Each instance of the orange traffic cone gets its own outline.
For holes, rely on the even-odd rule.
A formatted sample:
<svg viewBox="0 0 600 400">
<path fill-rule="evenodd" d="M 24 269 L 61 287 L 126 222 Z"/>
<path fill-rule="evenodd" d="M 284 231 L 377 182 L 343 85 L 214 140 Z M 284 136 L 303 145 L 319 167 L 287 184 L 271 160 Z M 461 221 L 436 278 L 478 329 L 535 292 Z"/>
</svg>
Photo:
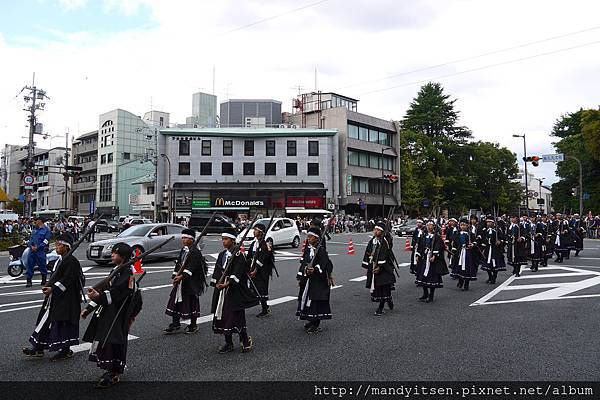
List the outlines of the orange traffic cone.
<svg viewBox="0 0 600 400">
<path fill-rule="evenodd" d="M 142 274 L 144 271 L 142 267 L 142 260 L 140 259 L 134 263 L 134 274 Z M 135 257 L 139 256 L 141 253 L 140 249 L 138 247 L 135 252 Z"/>
<path fill-rule="evenodd" d="M 405 251 L 410 251 L 412 250 L 411 246 L 410 241 L 411 240 L 407 239 L 405 245 Z"/>
<path fill-rule="evenodd" d="M 352 239 L 350 239 L 348 245 L 348 249 L 347 254 L 350 255 L 354 256 L 355 255 L 355 251 Z"/>
</svg>

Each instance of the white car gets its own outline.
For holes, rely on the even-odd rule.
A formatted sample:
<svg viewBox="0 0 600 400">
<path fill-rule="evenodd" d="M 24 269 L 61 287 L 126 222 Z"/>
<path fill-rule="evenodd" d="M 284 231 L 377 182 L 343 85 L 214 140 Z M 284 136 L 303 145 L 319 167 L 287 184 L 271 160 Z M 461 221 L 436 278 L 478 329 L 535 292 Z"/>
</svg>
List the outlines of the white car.
<svg viewBox="0 0 600 400">
<path fill-rule="evenodd" d="M 300 244 L 300 233 L 294 220 L 287 218 L 274 218 L 271 226 L 266 234 L 266 240 L 274 246 L 290 245 L 294 248 L 298 248 Z M 247 249 L 254 237 L 253 230 L 252 228 L 248 233 L 244 242 L 244 245 Z M 261 223 L 267 228 L 271 218 L 264 218 L 256 221 L 255 224 Z M 238 236 L 237 240 L 240 241 L 245 230 L 243 230 Z"/>
</svg>

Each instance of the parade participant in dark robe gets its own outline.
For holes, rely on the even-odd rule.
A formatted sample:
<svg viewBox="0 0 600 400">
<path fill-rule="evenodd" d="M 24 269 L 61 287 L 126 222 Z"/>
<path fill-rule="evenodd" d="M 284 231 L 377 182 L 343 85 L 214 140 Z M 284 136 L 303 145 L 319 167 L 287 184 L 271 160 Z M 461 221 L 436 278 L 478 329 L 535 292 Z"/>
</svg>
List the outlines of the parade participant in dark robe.
<svg viewBox="0 0 600 400">
<path fill-rule="evenodd" d="M 423 219 L 417 219 L 416 223 L 416 227 L 412 234 L 411 245 L 411 251 L 410 274 L 416 274 L 417 264 L 418 264 L 417 259 L 419 255 L 418 248 L 420 247 L 421 243 L 424 234 Z"/>
<path fill-rule="evenodd" d="M 454 218 L 449 218 L 447 224 L 445 232 L 445 237 L 444 244 L 448 255 L 449 263 L 452 264 L 452 240 L 454 236 L 458 234 L 460 230 L 458 226 L 458 221 Z M 451 274 L 450 274 L 453 279 L 456 278 Z"/>
<path fill-rule="evenodd" d="M 511 224 L 508 231 L 509 235 L 508 240 L 508 255 L 509 265 L 513 266 L 512 274 L 519 278 L 520 274 L 521 266 L 528 264 L 527 260 L 526 239 L 523 232 L 522 233 L 521 225 L 518 220 L 518 217 L 514 216 L 511 220 Z"/>
<path fill-rule="evenodd" d="M 483 239 L 481 234 L 483 227 L 479 227 L 479 218 L 474 214 L 470 216 L 470 224 L 469 231 L 471 235 L 475 237 L 475 242 L 479 242 Z M 477 264 L 480 265 L 483 261 L 483 256 L 478 249 L 475 254 Z"/>
<path fill-rule="evenodd" d="M 539 264 L 544 262 L 545 256 L 545 250 L 544 239 L 546 234 L 545 230 L 545 226 L 541 223 L 541 217 L 536 216 L 532 216 L 532 219 L 530 227 L 529 250 L 529 258 L 531 261 L 531 266 L 530 268 L 532 272 L 538 272 Z"/>
<path fill-rule="evenodd" d="M 333 318 L 330 305 L 330 286 L 332 282 L 330 278 L 333 271 L 333 266 L 325 248 L 321 246 L 319 242 L 322 235 L 320 228 L 310 228 L 307 233 L 309 245 L 305 248 L 302 258 L 300 267 L 297 276 L 299 286 L 298 303 L 296 315 L 299 320 L 304 320 L 308 321 L 304 326 L 305 331 L 310 334 L 321 332 L 320 321 Z"/>
<path fill-rule="evenodd" d="M 460 221 L 460 231 L 453 235 L 451 243 L 452 256 L 451 261 L 451 267 L 452 273 L 458 280 L 457 287 L 464 291 L 468 290 L 470 281 L 477 279 L 477 272 L 478 266 L 476 261 L 475 250 L 476 243 L 475 238 L 469 231 L 469 222 L 465 219 Z"/>
<path fill-rule="evenodd" d="M 575 257 L 578 257 L 580 253 L 583 249 L 584 236 L 585 232 L 584 224 L 581 220 L 579 214 L 575 213 L 569 224 L 571 229 L 573 240 L 573 248 L 575 251 Z"/>
<path fill-rule="evenodd" d="M 572 244 L 572 240 L 571 231 L 569 223 L 561 214 L 557 214 L 557 219 L 558 223 L 557 228 L 557 233 L 555 243 L 555 249 L 557 256 L 555 262 L 562 263 L 565 258 L 569 259 L 570 252 Z"/>
<path fill-rule="evenodd" d="M 529 216 L 527 215 L 522 215 L 520 223 L 521 231 L 521 233 L 525 236 L 522 236 L 526 239 L 525 243 L 526 251 L 526 258 L 528 259 L 531 251 L 530 246 L 531 248 L 531 223 L 529 220 Z"/>
<path fill-rule="evenodd" d="M 253 347 L 253 338 L 247 335 L 245 309 L 258 305 L 258 300 L 249 288 L 249 279 L 246 266 L 246 260 L 244 254 L 236 249 L 236 232 L 232 227 L 224 230 L 221 237 L 224 250 L 220 252 L 217 258 L 210 285 L 215 287 L 212 300 L 211 312 L 214 316 L 212 329 L 215 334 L 224 334 L 225 344 L 219 348 L 218 353 L 226 353 L 234 350 L 233 339 L 233 334 L 238 333 L 243 353 L 250 352 Z"/>
<path fill-rule="evenodd" d="M 183 246 L 176 261 L 172 277 L 173 286 L 168 301 L 165 313 L 172 317 L 172 321 L 167 328 L 163 329 L 165 334 L 171 334 L 177 332 L 181 327 L 181 319 L 189 319 L 190 323 L 185 330 L 185 334 L 192 334 L 198 332 L 197 319 L 200 315 L 200 307 L 199 298 L 204 292 L 207 286 L 206 277 L 208 270 L 207 264 L 200 250 L 194 244 L 196 236 L 196 231 L 192 229 L 184 229 L 181 236 Z"/>
<path fill-rule="evenodd" d="M 429 303 L 433 301 L 435 289 L 443 287 L 443 283 L 442 276 L 448 274 L 448 270 L 444 255 L 444 245 L 442 239 L 435 231 L 436 227 L 434 221 L 429 221 L 426 226 L 427 232 L 424 237 L 424 246 L 422 256 L 417 257 L 419 262 L 416 277 L 415 283 L 423 288 L 423 295 L 418 299 Z"/>
<path fill-rule="evenodd" d="M 378 307 L 375 312 L 375 316 L 382 316 L 384 305 L 387 303 L 390 310 L 394 307 L 392 296 L 392 292 L 396 279 L 394 272 L 394 265 L 392 264 L 390 254 L 391 250 L 388 241 L 385 237 L 385 224 L 379 221 L 374 228 L 373 235 L 368 244 L 363 259 L 362 264 L 363 268 L 367 269 L 367 276 L 366 287 L 370 290 L 372 302 L 379 303 Z"/>
<path fill-rule="evenodd" d="M 42 288 L 45 298 L 36 322 L 36 327 L 29 340 L 33 348 L 23 348 L 23 353 L 28 356 L 35 357 L 43 357 L 45 348 L 52 352 L 59 351 L 49 360 L 56 361 L 73 357 L 73 352 L 69 347 L 79 344 L 79 322 L 82 287 L 81 279 L 82 273 L 79 261 L 72 255 L 65 257 L 73 244 L 73 238 L 68 234 L 61 234 L 58 238 L 56 244 L 56 252 L 60 255 L 55 265 L 54 271 L 46 285 Z"/>
<path fill-rule="evenodd" d="M 504 257 L 504 247 L 506 243 L 506 239 L 501 231 L 497 230 L 493 216 L 488 216 L 486 220 L 487 228 L 484 230 L 482 244 L 483 244 L 482 253 L 484 255 L 484 259 L 482 269 L 488 273 L 488 279 L 486 283 L 491 284 L 495 284 L 497 279 L 498 271 L 502 271 L 506 270 L 506 263 Z"/>
<path fill-rule="evenodd" d="M 254 227 L 254 239 L 249 247 L 246 259 L 248 272 L 254 284 L 251 288 L 256 288 L 258 297 L 261 305 L 261 312 L 256 316 L 260 318 L 271 315 L 271 310 L 267 302 L 269 298 L 269 282 L 271 278 L 274 267 L 274 255 L 270 244 L 265 239 L 265 235 L 267 228 L 264 224 L 257 223 Z"/>
<path fill-rule="evenodd" d="M 120 379 L 119 375 L 123 374 L 126 365 L 128 334 L 133 318 L 131 311 L 131 300 L 136 288 L 136 283 L 130 267 L 122 268 L 111 278 L 108 289 L 101 293 L 90 287 L 87 294 L 90 301 L 85 309 L 81 312 L 81 317 L 85 319 L 87 315 L 92 314 L 89 325 L 83 337 L 83 341 L 92 343 L 89 355 L 89 361 L 96 362 L 98 367 L 107 371 L 95 385 L 99 388 L 106 388 L 118 383 Z M 132 255 L 132 247 L 122 242 L 113 245 L 111 257 L 116 269 L 130 259 Z"/>
<path fill-rule="evenodd" d="M 543 256 L 541 264 L 543 266 L 547 266 L 548 259 L 552 257 L 553 251 L 553 242 L 551 238 L 552 233 L 551 232 L 552 229 L 551 222 L 547 214 L 542 214 L 542 219 L 541 224 L 543 228 L 544 232 L 543 241 Z"/>
</svg>

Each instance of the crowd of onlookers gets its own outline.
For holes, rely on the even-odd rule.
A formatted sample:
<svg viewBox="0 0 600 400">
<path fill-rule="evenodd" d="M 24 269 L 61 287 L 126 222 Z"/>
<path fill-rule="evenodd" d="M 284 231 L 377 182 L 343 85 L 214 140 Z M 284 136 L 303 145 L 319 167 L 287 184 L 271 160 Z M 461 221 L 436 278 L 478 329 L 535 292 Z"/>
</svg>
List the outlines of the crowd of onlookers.
<svg viewBox="0 0 600 400">
<path fill-rule="evenodd" d="M 16 220 L 6 220 L 0 222 L 0 240 L 15 239 L 24 238 L 22 239 L 27 240 L 35 227 L 33 219 L 23 217 Z M 85 221 L 82 225 L 77 219 L 57 219 L 46 220 L 45 223 L 52 232 L 55 237 L 63 233 L 70 233 L 76 241 L 80 234 L 85 228 Z"/>
</svg>

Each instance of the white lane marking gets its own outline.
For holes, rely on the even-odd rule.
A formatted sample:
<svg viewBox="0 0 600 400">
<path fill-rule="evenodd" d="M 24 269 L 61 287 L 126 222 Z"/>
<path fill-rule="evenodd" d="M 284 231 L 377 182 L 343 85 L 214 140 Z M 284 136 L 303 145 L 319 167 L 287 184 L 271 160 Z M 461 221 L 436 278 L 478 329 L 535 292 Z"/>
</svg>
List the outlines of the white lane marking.
<svg viewBox="0 0 600 400">
<path fill-rule="evenodd" d="M 71 346 L 70 349 L 75 353 L 86 351 L 89 351 L 91 347 L 91 343 L 83 343 L 75 346 Z M 134 340 L 139 338 L 139 337 L 132 335 L 128 335 L 128 341 Z"/>
<path fill-rule="evenodd" d="M 332 286 L 331 289 L 335 289 L 343 287 L 343 285 L 334 285 L 336 286 Z"/>
<path fill-rule="evenodd" d="M 355 278 L 349 280 L 349 281 L 356 282 L 365 281 L 367 278 L 367 276 L 363 276 Z"/>
<path fill-rule="evenodd" d="M 600 296 L 600 294 L 584 295 L 569 295 L 572 293 L 586 289 L 595 286 L 600 285 L 600 273 L 578 269 L 573 267 L 554 266 L 546 268 L 575 272 L 579 272 L 583 275 L 596 275 L 593 277 L 574 282 L 564 282 L 545 284 L 521 285 L 508 285 L 516 279 L 526 279 L 531 275 L 529 274 L 525 277 L 516 278 L 512 276 L 505 282 L 497 288 L 471 305 L 484 305 L 539 301 L 550 300 L 585 298 L 596 297 Z M 502 290 L 526 290 L 529 289 L 549 289 L 516 299 L 495 301 L 488 301 L 494 296 Z M 564 274 L 548 274 L 556 277 L 567 276 L 572 276 L 572 273 Z"/>
<path fill-rule="evenodd" d="M 591 275 L 599 275 L 599 273 L 591 271 L 587 271 L 586 272 L 582 272 L 560 273 L 552 273 L 546 274 L 542 273 L 538 274 L 530 274 L 519 277 L 518 280 L 525 279 L 537 279 L 541 278 L 562 277 L 582 276 Z"/>
<path fill-rule="evenodd" d="M 598 257 L 579 257 L 576 259 L 583 260 L 599 260 L 600 258 Z"/>
<path fill-rule="evenodd" d="M 469 306 L 474 306 L 486 304 L 487 300 L 488 300 L 493 297 L 501 291 L 506 287 L 513 281 L 516 279 L 515 275 L 511 275 L 508 279 L 493 290 L 489 293 L 473 303 Z"/>
<path fill-rule="evenodd" d="M 405 263 L 400 263 L 397 265 L 401 267 L 410 266 L 411 263 L 409 262 L 403 262 Z"/>
<path fill-rule="evenodd" d="M 331 241 L 327 241 L 328 244 L 339 244 L 348 245 L 348 242 L 343 242 Z M 353 245 L 356 246 L 366 246 L 368 245 L 368 241 L 367 243 L 354 243 L 353 241 Z"/>
<path fill-rule="evenodd" d="M 35 308 L 39 308 L 39 304 L 37 305 L 29 306 L 16 308 L 4 310 L 0 310 L 0 313 L 4 313 L 16 311 L 28 309 Z"/>
<path fill-rule="evenodd" d="M 274 299 L 267 302 L 269 306 L 280 304 L 291 301 L 296 301 L 298 297 L 294 296 L 285 296 L 278 298 Z M 197 324 L 200 324 L 210 322 L 213 320 L 213 314 L 203 316 L 197 319 Z M 188 319 L 186 320 L 181 320 L 182 323 L 190 324 L 190 320 Z"/>
<path fill-rule="evenodd" d="M 18 305 L 29 304 L 36 303 L 40 303 L 44 301 L 45 300 L 36 300 L 32 301 L 29 301 L 13 303 L 9 303 L 0 305 L 0 308 L 5 307 L 13 306 Z"/>
</svg>

